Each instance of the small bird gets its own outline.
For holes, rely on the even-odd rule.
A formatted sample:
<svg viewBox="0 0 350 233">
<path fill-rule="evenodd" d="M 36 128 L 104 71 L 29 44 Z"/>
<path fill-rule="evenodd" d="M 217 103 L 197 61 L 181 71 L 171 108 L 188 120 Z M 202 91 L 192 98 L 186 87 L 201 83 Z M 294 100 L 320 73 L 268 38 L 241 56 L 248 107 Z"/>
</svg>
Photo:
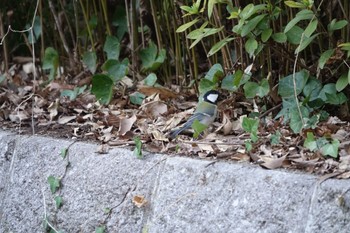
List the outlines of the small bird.
<svg viewBox="0 0 350 233">
<path fill-rule="evenodd" d="M 206 125 L 207 127 L 213 123 L 216 117 L 217 113 L 217 103 L 219 96 L 219 92 L 215 90 L 211 90 L 207 92 L 206 92 L 203 97 L 203 101 L 200 101 L 197 106 L 196 110 L 194 113 L 182 127 L 171 132 L 170 134 L 170 138 L 172 139 L 174 138 L 183 131 L 187 129 L 191 128 L 195 120 L 197 120 L 202 124 Z"/>
</svg>

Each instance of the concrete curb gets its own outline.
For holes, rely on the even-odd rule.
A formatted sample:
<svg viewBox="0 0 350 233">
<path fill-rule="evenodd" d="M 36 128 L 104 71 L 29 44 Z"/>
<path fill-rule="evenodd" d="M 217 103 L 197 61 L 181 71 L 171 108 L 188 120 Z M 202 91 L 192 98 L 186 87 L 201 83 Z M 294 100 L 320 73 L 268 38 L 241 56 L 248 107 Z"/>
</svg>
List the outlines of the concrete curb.
<svg viewBox="0 0 350 233">
<path fill-rule="evenodd" d="M 281 170 L 267 170 L 251 165 L 217 161 L 217 162 L 164 155 L 146 154 L 144 159 L 140 160 L 135 158 L 129 149 L 115 148 L 103 155 L 95 153 L 99 145 L 73 141 L 35 136 L 21 136 L 0 130 L 0 232 L 46 232 L 42 224 L 45 215 L 54 228 L 63 232 L 94 232 L 97 227 L 106 226 L 106 232 L 146 232 L 150 233 L 161 232 L 264 232 L 268 233 L 273 232 L 350 232 L 350 218 L 349 214 L 350 204 L 350 180 L 328 180 L 319 184 L 316 176 Z M 50 175 L 61 179 L 61 186 L 55 194 L 51 193 L 47 179 Z M 148 203 L 139 208 L 134 203 L 139 196 L 144 196 Z M 57 195 L 63 198 L 63 207 L 56 208 L 54 199 Z M 61 150 L 69 147 L 69 158 L 63 159 L 60 155 Z"/>
</svg>

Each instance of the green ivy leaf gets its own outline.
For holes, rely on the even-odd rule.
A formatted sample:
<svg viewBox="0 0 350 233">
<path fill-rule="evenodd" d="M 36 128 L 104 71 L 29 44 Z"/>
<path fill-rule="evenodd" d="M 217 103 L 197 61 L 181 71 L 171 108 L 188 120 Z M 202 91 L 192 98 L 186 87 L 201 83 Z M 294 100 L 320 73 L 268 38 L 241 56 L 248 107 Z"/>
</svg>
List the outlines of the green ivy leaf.
<svg viewBox="0 0 350 233">
<path fill-rule="evenodd" d="M 104 233 L 106 229 L 106 227 L 104 226 L 100 226 L 95 229 L 95 233 Z"/>
<path fill-rule="evenodd" d="M 63 198 L 61 196 L 57 196 L 53 199 L 55 199 L 56 208 L 59 209 L 60 209 L 60 208 L 63 204 Z"/>
<path fill-rule="evenodd" d="M 39 16 L 36 16 L 34 20 L 33 29 L 32 27 L 33 33 L 33 34 L 29 31 L 28 34 L 28 41 L 30 44 L 34 43 L 38 40 L 41 35 L 42 31 L 41 27 L 40 18 Z M 26 28 L 30 28 L 31 25 L 27 24 L 29 25 L 26 25 Z M 34 37 L 35 38 L 32 38 L 32 34 Z"/>
<path fill-rule="evenodd" d="M 309 112 L 307 108 L 303 106 L 300 106 L 300 111 L 302 115 L 301 117 L 297 107 L 294 108 L 289 110 L 290 126 L 294 133 L 299 133 L 304 126 L 303 124 L 303 120 L 305 121 L 307 120 L 304 120 L 309 118 Z M 300 118 L 302 117 L 303 119 Z"/>
<path fill-rule="evenodd" d="M 113 88 L 114 84 L 113 81 L 110 76 L 103 74 L 95 74 L 92 78 L 92 86 L 91 91 L 101 103 L 102 104 L 107 104 L 111 101 L 113 93 Z"/>
<path fill-rule="evenodd" d="M 142 62 L 142 66 L 141 71 L 144 72 L 149 71 L 153 71 L 157 70 L 164 61 L 166 56 L 166 52 L 165 49 L 161 49 L 158 54 L 158 50 L 155 44 L 151 41 L 149 44 L 149 47 L 141 50 L 139 54 Z"/>
<path fill-rule="evenodd" d="M 291 74 L 281 79 L 279 83 L 278 92 L 281 96 L 281 97 L 286 98 L 293 97 L 294 95 L 294 89 L 293 78 L 293 74 Z M 296 73 L 295 73 L 296 93 L 298 95 L 301 93 L 309 77 L 309 74 L 304 70 L 301 71 Z"/>
<path fill-rule="evenodd" d="M 208 127 L 207 125 L 203 124 L 197 119 L 195 120 L 194 121 L 191 126 L 194 131 L 193 137 L 196 138 L 198 138 L 201 133 Z"/>
<path fill-rule="evenodd" d="M 208 79 L 204 78 L 202 78 L 199 83 L 199 92 L 202 93 L 203 93 L 216 88 L 217 86 L 217 84 L 213 82 Z"/>
<path fill-rule="evenodd" d="M 142 159 L 143 158 L 142 151 L 142 143 L 139 137 L 137 136 L 138 137 L 134 137 L 135 147 L 133 152 L 134 156 L 138 158 L 138 159 Z"/>
<path fill-rule="evenodd" d="M 250 140 L 246 140 L 245 143 L 245 147 L 247 151 L 248 152 L 252 150 L 253 148 L 252 144 Z"/>
<path fill-rule="evenodd" d="M 317 115 L 314 115 L 310 118 L 306 120 L 305 128 L 309 128 L 314 129 L 318 126 L 316 125 L 320 122 L 319 118 L 320 120 L 320 114 L 315 114 Z"/>
<path fill-rule="evenodd" d="M 221 64 L 217 63 L 218 64 L 214 64 L 207 73 L 204 78 L 214 83 L 218 83 L 220 79 L 224 76 L 224 72 L 222 67 Z"/>
<path fill-rule="evenodd" d="M 242 128 L 247 132 L 252 133 L 257 133 L 258 127 L 259 125 L 259 121 L 260 120 L 251 118 L 245 117 L 244 116 L 242 124 Z"/>
<path fill-rule="evenodd" d="M 61 153 L 60 153 L 62 158 L 65 159 L 67 155 L 68 151 L 68 148 L 63 148 L 61 149 Z"/>
<path fill-rule="evenodd" d="M 83 62 L 93 75 L 96 71 L 97 65 L 97 57 L 95 52 L 89 51 L 87 52 L 85 52 L 83 56 Z"/>
<path fill-rule="evenodd" d="M 235 91 L 244 83 L 240 82 L 242 81 L 243 73 L 241 70 L 236 70 L 234 74 L 228 75 L 222 80 L 221 88 L 225 90 L 231 91 Z"/>
<path fill-rule="evenodd" d="M 248 82 L 244 85 L 243 90 L 244 88 L 244 93 L 247 98 L 254 98 L 256 96 L 258 88 L 259 88 L 259 84 L 255 82 Z"/>
<path fill-rule="evenodd" d="M 315 151 L 317 148 L 317 143 L 315 139 L 314 134 L 311 132 L 307 132 L 307 137 L 304 142 L 303 146 L 311 151 Z"/>
<path fill-rule="evenodd" d="M 118 60 L 110 59 L 109 59 L 101 66 L 102 70 L 107 72 L 112 79 L 114 83 L 115 84 L 123 78 L 128 74 L 128 60 L 123 60 L 123 62 L 119 62 Z"/>
<path fill-rule="evenodd" d="M 130 100 L 131 103 L 137 105 L 142 105 L 142 103 L 146 96 L 144 94 L 137 92 L 134 93 L 129 96 Z"/>
<path fill-rule="evenodd" d="M 121 41 L 123 37 L 128 31 L 128 27 L 126 13 L 125 7 L 117 6 L 114 13 L 112 20 L 112 25 L 116 27 L 117 27 L 116 36 L 119 40 L 120 41 Z"/>
<path fill-rule="evenodd" d="M 155 73 L 150 73 L 143 81 L 144 85 L 149 86 L 153 86 L 155 85 L 157 81 L 157 77 Z"/>
<path fill-rule="evenodd" d="M 50 47 L 49 47 L 45 49 L 44 55 L 43 64 L 42 68 L 45 70 L 50 70 L 49 80 L 51 81 L 55 78 L 59 62 L 59 58 L 58 53 L 54 48 Z"/>
<path fill-rule="evenodd" d="M 278 130 L 275 134 L 272 134 L 270 139 L 271 145 L 278 145 L 280 143 L 280 139 L 282 135 L 281 134 Z"/>
<path fill-rule="evenodd" d="M 98 23 L 98 19 L 96 15 L 92 15 L 88 23 L 90 29 L 93 30 L 97 27 Z"/>
<path fill-rule="evenodd" d="M 303 94 L 307 99 L 308 97 L 308 101 L 312 101 L 319 98 L 319 94 L 323 87 L 321 81 L 317 79 L 312 77 L 310 78 L 309 78 L 304 88 L 303 89 Z"/>
<path fill-rule="evenodd" d="M 338 151 L 340 143 L 337 139 L 336 139 L 331 142 L 333 143 L 329 143 L 323 146 L 322 146 L 320 150 L 323 155 L 326 156 L 328 156 L 326 155 L 330 156 L 334 158 L 337 158 L 338 156 Z"/>
<path fill-rule="evenodd" d="M 319 98 L 320 98 L 325 102 L 329 101 L 328 100 L 328 97 L 331 97 L 332 95 L 336 95 L 337 93 L 336 87 L 334 83 L 329 83 L 325 85 L 324 85 L 322 89 L 319 94 Z"/>
<path fill-rule="evenodd" d="M 120 51 L 120 43 L 117 37 L 113 36 L 107 35 L 105 43 L 103 49 L 104 53 L 105 51 L 107 55 L 107 59 L 113 59 L 117 60 L 119 59 Z"/>
<path fill-rule="evenodd" d="M 344 93 L 340 92 L 341 93 L 335 93 L 331 94 L 325 93 L 325 94 L 327 98 L 326 103 L 334 105 L 340 105 L 346 102 L 347 100 L 347 98 Z"/>
<path fill-rule="evenodd" d="M 72 90 L 65 90 L 61 91 L 61 95 L 60 95 L 61 97 L 66 96 L 68 96 L 71 101 L 75 100 L 77 96 L 84 92 L 85 88 L 86 90 L 86 85 L 85 85 L 81 87 L 76 87 Z"/>
<path fill-rule="evenodd" d="M 47 180 L 50 186 L 51 193 L 53 194 L 57 191 L 60 186 L 60 180 L 57 178 L 51 175 L 50 175 Z"/>
</svg>

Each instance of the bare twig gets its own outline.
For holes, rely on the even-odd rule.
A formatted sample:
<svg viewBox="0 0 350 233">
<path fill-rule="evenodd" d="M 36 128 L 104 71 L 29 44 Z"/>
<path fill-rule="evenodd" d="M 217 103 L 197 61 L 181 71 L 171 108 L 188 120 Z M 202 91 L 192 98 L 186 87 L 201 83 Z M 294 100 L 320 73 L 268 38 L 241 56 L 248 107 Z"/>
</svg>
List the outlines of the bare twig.
<svg viewBox="0 0 350 233">
<path fill-rule="evenodd" d="M 12 28 L 10 24 L 8 27 L 8 29 L 7 31 L 3 36 L 0 41 L 0 45 L 2 45 L 3 44 L 6 37 L 10 32 L 21 33 L 29 32 L 32 38 L 31 44 L 31 48 L 28 48 L 31 50 L 32 56 L 33 76 L 33 83 L 36 83 L 37 75 L 35 67 L 35 62 L 36 60 L 35 55 L 34 36 L 34 32 L 33 30 L 35 21 L 35 17 L 37 13 L 39 5 L 40 0 L 37 0 L 36 6 L 34 12 L 31 25 L 28 29 L 21 30 L 17 30 Z M 32 134 L 35 134 L 34 121 L 34 110 L 33 112 L 34 106 L 34 101 L 32 101 L 32 110 L 31 114 L 32 128 Z M 33 85 L 32 93 L 30 95 L 26 100 L 26 101 L 30 99 L 34 96 L 35 92 L 35 85 Z M 18 110 L 19 108 L 19 106 L 25 102 L 24 100 L 17 108 Z"/>
<path fill-rule="evenodd" d="M 236 141 L 226 142 L 212 142 L 206 141 L 208 142 L 204 141 L 181 141 L 182 143 L 189 144 L 200 144 L 217 145 L 244 145 L 244 141 L 242 140 L 234 140 Z"/>
<path fill-rule="evenodd" d="M 73 68 L 74 68 L 74 58 L 71 51 L 70 50 L 61 27 L 61 25 L 58 18 L 56 11 L 53 4 L 51 0 L 49 0 L 49 7 L 51 11 L 54 18 L 57 29 L 59 33 L 59 35 L 63 44 L 63 46 L 69 58 L 70 63 L 70 67 Z"/>
<path fill-rule="evenodd" d="M 47 225 L 55 232 L 58 233 L 59 231 L 55 229 L 55 227 L 49 222 L 47 218 L 48 218 L 47 215 L 46 207 L 45 194 L 43 189 L 41 190 L 42 192 L 43 201 L 44 215 L 44 220 Z"/>
</svg>

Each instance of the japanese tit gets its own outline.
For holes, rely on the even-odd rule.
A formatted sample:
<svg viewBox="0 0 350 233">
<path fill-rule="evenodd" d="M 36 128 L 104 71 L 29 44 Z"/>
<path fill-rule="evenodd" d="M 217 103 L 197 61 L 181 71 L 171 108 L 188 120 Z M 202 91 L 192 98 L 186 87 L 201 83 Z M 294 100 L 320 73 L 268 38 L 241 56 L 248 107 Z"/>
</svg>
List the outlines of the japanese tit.
<svg viewBox="0 0 350 233">
<path fill-rule="evenodd" d="M 191 128 L 195 120 L 197 120 L 202 124 L 206 125 L 207 127 L 211 125 L 214 121 L 216 117 L 217 113 L 217 103 L 219 95 L 219 92 L 215 90 L 211 90 L 207 92 L 203 95 L 203 100 L 198 103 L 196 110 L 194 113 L 182 127 L 171 132 L 170 135 L 170 139 L 173 139 L 184 130 Z"/>
</svg>

